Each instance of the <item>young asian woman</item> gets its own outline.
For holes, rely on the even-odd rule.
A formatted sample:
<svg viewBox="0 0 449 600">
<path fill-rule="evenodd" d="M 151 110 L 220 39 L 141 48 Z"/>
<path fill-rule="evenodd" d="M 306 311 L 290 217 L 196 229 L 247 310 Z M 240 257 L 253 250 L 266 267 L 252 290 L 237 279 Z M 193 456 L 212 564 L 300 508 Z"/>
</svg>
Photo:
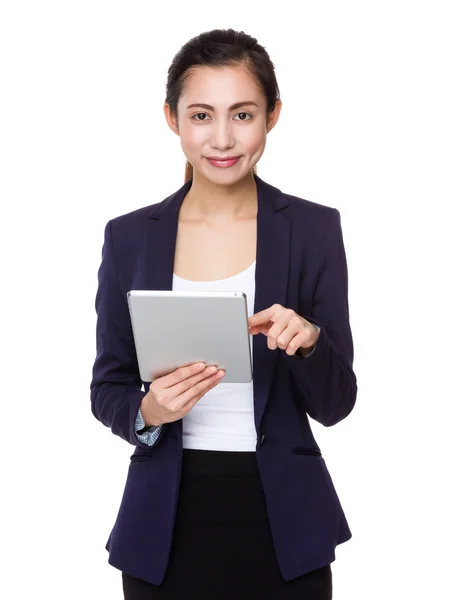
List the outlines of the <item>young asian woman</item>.
<svg viewBox="0 0 449 600">
<path fill-rule="evenodd" d="M 122 572 L 124 599 L 178 598 L 218 600 L 232 596 L 248 598 L 322 600 L 332 598 L 332 571 L 336 546 L 352 538 L 349 526 L 328 470 L 309 423 L 309 417 L 326 426 L 334 426 L 350 414 L 356 401 L 357 381 L 352 367 L 354 349 L 349 319 L 348 272 L 339 210 L 289 194 L 260 178 L 255 165 L 263 154 L 267 136 L 278 120 L 282 105 L 272 62 L 264 48 L 252 36 L 232 30 L 214 30 L 195 37 L 181 48 L 169 69 L 164 114 L 169 128 L 179 137 L 187 162 L 184 184 L 163 200 L 110 220 L 106 225 L 96 299 L 97 321 L 97 350 L 91 386 L 92 412 L 97 419 L 134 447 L 118 514 L 106 544 L 110 564 Z M 126 297 L 129 289 L 242 290 L 247 294 L 253 373 L 252 384 L 220 384 L 223 371 L 197 364 L 180 368 L 146 385 L 140 379 Z"/>
</svg>

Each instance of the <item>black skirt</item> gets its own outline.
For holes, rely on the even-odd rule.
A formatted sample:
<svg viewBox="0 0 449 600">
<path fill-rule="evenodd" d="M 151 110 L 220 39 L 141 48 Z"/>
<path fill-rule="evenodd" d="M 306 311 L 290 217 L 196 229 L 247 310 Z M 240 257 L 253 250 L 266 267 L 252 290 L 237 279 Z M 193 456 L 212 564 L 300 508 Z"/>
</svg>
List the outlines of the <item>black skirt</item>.
<svg viewBox="0 0 449 600">
<path fill-rule="evenodd" d="M 330 564 L 290 581 L 284 580 L 279 569 L 274 549 L 262 486 L 260 481 L 255 452 L 240 452 L 193 450 L 184 449 L 180 491 L 171 552 L 166 576 L 161 585 L 157 586 L 122 572 L 124 600 L 150 600 L 154 599 L 177 600 L 228 600 L 233 597 L 263 600 L 330 600 L 332 596 L 332 576 Z"/>
</svg>

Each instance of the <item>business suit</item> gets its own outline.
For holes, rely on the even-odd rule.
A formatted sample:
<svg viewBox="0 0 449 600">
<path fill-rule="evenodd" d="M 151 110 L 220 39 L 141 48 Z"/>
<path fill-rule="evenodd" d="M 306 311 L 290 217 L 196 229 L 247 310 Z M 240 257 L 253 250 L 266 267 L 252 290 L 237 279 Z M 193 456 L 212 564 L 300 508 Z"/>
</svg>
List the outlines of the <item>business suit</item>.
<svg viewBox="0 0 449 600">
<path fill-rule="evenodd" d="M 347 265 L 338 210 L 286 194 L 255 175 L 258 196 L 255 313 L 277 303 L 295 310 L 300 316 L 321 327 L 315 351 L 309 357 L 289 356 L 282 349 L 269 350 L 264 334 L 255 335 L 253 342 L 254 417 L 257 434 L 256 456 L 266 501 L 277 559 L 283 576 L 287 581 L 335 560 L 335 546 L 350 539 L 351 533 L 323 458 L 311 431 L 307 414 L 326 426 L 333 426 L 350 413 L 356 400 L 357 384 L 353 369 L 353 344 L 349 321 Z M 91 386 L 92 413 L 116 434 L 135 446 L 118 515 L 106 544 L 111 565 L 154 584 L 161 584 L 167 568 L 178 496 L 182 457 L 182 419 L 165 425 L 156 443 L 150 447 L 136 438 L 135 423 L 140 403 L 149 387 L 141 388 L 126 298 L 129 289 L 171 290 L 179 209 L 191 185 L 190 180 L 173 194 L 162 201 L 110 220 L 106 227 L 96 304 L 97 313 L 97 352 Z"/>
</svg>

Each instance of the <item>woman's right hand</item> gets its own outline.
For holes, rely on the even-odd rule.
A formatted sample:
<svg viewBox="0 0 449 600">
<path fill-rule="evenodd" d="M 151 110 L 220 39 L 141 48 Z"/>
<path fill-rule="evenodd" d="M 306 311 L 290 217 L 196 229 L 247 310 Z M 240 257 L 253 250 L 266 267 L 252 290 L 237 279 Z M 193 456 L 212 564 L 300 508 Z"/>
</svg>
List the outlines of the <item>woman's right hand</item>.
<svg viewBox="0 0 449 600">
<path fill-rule="evenodd" d="M 210 390 L 217 385 L 225 374 L 225 370 L 217 370 L 216 366 L 205 367 L 205 363 L 195 363 L 184 367 L 180 367 L 171 373 L 155 379 L 151 384 L 148 393 L 144 396 L 140 407 L 141 413 L 147 426 L 157 426 L 178 420 L 185 416 L 202 397 Z"/>
</svg>

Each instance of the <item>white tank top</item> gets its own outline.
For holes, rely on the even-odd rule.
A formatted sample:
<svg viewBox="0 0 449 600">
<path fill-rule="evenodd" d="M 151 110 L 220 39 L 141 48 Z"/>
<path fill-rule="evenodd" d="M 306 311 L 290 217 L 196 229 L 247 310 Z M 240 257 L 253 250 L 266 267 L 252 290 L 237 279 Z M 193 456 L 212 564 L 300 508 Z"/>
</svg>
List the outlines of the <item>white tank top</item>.
<svg viewBox="0 0 449 600">
<path fill-rule="evenodd" d="M 224 382 L 218 384 L 203 396 L 183 419 L 183 448 L 190 449 L 216 450 L 227 451 L 255 451 L 257 438 L 254 419 L 253 382 L 247 383 L 228 383 Z M 204 291 L 243 291 L 247 297 L 248 318 L 254 314 L 255 279 L 255 269 L 256 261 L 250 267 L 234 276 L 224 279 L 204 282 L 187 280 L 173 274 L 173 290 Z M 250 335 L 251 358 L 253 356 L 253 339 Z"/>
</svg>

